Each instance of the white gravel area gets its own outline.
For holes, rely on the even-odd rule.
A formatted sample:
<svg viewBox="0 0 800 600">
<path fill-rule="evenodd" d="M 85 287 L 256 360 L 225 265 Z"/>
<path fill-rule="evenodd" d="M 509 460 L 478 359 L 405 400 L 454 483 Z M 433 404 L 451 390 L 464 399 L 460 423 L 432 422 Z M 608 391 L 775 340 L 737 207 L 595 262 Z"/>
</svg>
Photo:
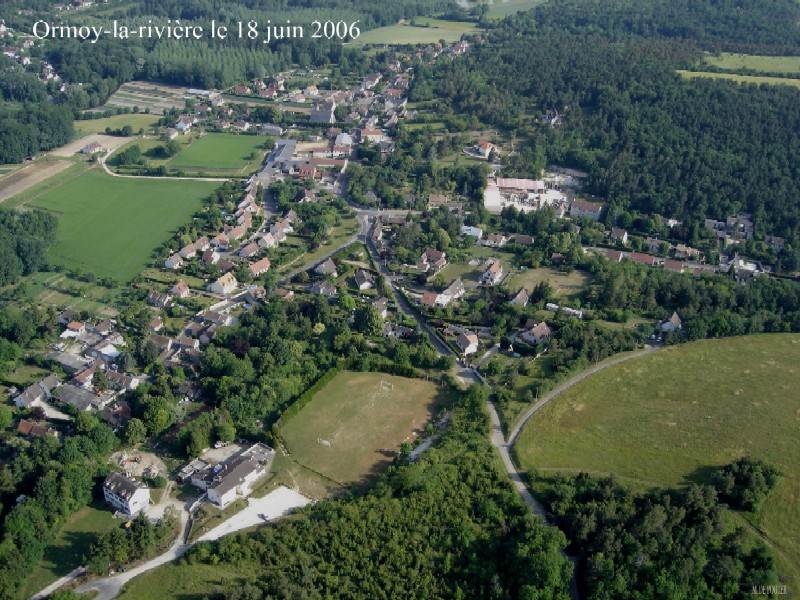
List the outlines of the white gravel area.
<svg viewBox="0 0 800 600">
<path fill-rule="evenodd" d="M 212 541 L 230 533 L 245 529 L 288 514 L 297 508 L 303 507 L 312 502 L 312 500 L 295 491 L 283 486 L 261 498 L 249 498 L 247 507 L 201 537 L 197 541 Z"/>
</svg>

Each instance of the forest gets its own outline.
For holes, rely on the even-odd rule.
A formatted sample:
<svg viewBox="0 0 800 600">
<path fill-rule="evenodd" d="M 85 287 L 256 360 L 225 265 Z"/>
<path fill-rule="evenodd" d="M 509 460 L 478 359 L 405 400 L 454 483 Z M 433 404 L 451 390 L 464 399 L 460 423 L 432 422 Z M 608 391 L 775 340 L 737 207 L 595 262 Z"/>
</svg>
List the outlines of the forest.
<svg viewBox="0 0 800 600">
<path fill-rule="evenodd" d="M 234 588 L 209 590 L 209 598 L 236 600 L 247 598 L 340 598 L 363 599 L 384 597 L 423 598 L 568 600 L 571 563 L 559 553 L 564 542 L 563 534 L 531 516 L 502 472 L 487 438 L 489 425 L 484 409 L 485 392 L 475 386 L 462 393 L 439 445 L 426 451 L 415 464 L 399 462 L 366 495 L 355 498 L 333 500 L 302 510 L 297 518 L 276 523 L 250 535 L 235 535 L 194 547 L 184 560 L 190 564 L 222 564 L 250 574 L 245 583 Z"/>
<path fill-rule="evenodd" d="M 731 27 L 723 28 L 716 20 L 731 2 L 691 3 L 695 34 L 691 39 L 655 35 L 646 38 L 601 17 L 619 4 L 611 0 L 590 4 L 578 3 L 582 10 L 569 27 L 551 13 L 561 11 L 561 3 L 541 7 L 506 20 L 463 58 L 418 67 L 411 100 L 438 100 L 438 112 L 472 115 L 519 138 L 523 138 L 549 162 L 589 171 L 586 191 L 608 198 L 613 206 L 683 219 L 721 218 L 739 211 L 754 213 L 761 233 L 791 237 L 800 228 L 800 207 L 796 198 L 800 177 L 793 166 L 800 158 L 800 91 L 789 86 L 741 85 L 719 80 L 683 80 L 674 70 L 691 66 L 699 58 L 704 33 L 720 27 L 711 37 L 734 36 Z M 760 24 L 770 14 L 775 31 L 759 35 L 778 53 L 783 39 L 778 33 L 797 30 L 796 20 L 778 23 L 785 13 L 762 11 L 762 4 L 747 2 L 738 16 Z M 652 0 L 634 4 L 656 12 L 645 21 L 653 30 L 671 21 L 653 7 L 669 4 Z M 541 124 L 538 116 L 556 108 L 565 119 L 560 127 Z M 798 11 L 787 2 L 774 2 L 789 11 Z M 677 8 L 687 3 L 668 3 Z"/>
<path fill-rule="evenodd" d="M 0 209 L 0 286 L 16 282 L 20 276 L 30 274 L 44 268 L 47 263 L 46 254 L 47 250 L 54 240 L 57 226 L 57 218 L 46 212 L 37 210 L 22 212 L 6 209 Z M 0 123 L 0 135 L 2 135 L 2 123 Z"/>
<path fill-rule="evenodd" d="M 755 541 L 741 528 L 732 528 L 726 522 L 714 488 L 695 484 L 679 489 L 657 489 L 637 495 L 618 484 L 613 478 L 595 479 L 584 473 L 575 477 L 557 477 L 546 498 L 549 511 L 570 541 L 570 548 L 580 553 L 579 582 L 587 600 L 622 600 L 646 598 L 702 598 L 706 600 L 741 600 L 752 597 L 752 585 L 776 585 L 778 580 L 773 559 L 767 547 Z"/>
</svg>

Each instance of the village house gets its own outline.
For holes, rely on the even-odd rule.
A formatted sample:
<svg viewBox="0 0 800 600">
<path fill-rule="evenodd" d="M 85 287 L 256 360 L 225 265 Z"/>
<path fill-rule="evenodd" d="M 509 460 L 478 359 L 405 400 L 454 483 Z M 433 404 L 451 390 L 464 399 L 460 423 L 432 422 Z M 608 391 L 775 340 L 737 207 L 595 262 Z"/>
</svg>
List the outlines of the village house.
<svg viewBox="0 0 800 600">
<path fill-rule="evenodd" d="M 164 320 L 160 317 L 155 317 L 148 325 L 148 329 L 154 332 L 160 331 L 164 326 Z"/>
<path fill-rule="evenodd" d="M 85 155 L 91 155 L 99 152 L 102 150 L 102 146 L 98 142 L 94 141 L 81 148 L 81 153 Z"/>
<path fill-rule="evenodd" d="M 670 317 L 660 324 L 660 330 L 665 333 L 674 331 L 682 329 L 682 321 L 678 315 L 676 311 Z"/>
<path fill-rule="evenodd" d="M 18 433 L 24 436 L 32 436 L 42 438 L 46 436 L 51 436 L 58 439 L 58 432 L 52 428 L 43 426 L 37 423 L 25 419 L 21 419 L 18 424 L 17 429 Z"/>
<path fill-rule="evenodd" d="M 543 321 L 536 323 L 528 322 L 525 329 L 520 335 L 520 338 L 525 342 L 533 345 L 537 345 L 549 338 L 552 332 L 551 328 Z"/>
<path fill-rule="evenodd" d="M 612 227 L 609 237 L 610 241 L 614 243 L 618 243 L 623 245 L 627 245 L 628 239 L 628 235 L 627 231 L 621 228 Z"/>
<path fill-rule="evenodd" d="M 488 160 L 490 156 L 492 151 L 496 148 L 495 144 L 491 143 L 487 140 L 479 140 L 473 148 L 473 152 Z"/>
<path fill-rule="evenodd" d="M 529 296 L 525 289 L 523 288 L 513 296 L 509 302 L 514 305 L 524 308 L 527 304 L 529 300 Z"/>
<path fill-rule="evenodd" d="M 173 287 L 170 292 L 173 295 L 178 298 L 184 298 L 188 297 L 190 293 L 190 289 L 184 281 L 180 280 Z"/>
<path fill-rule="evenodd" d="M 240 248 L 238 255 L 243 258 L 250 258 L 256 255 L 261 250 L 257 242 L 252 242 Z"/>
<path fill-rule="evenodd" d="M 156 290 L 150 290 L 147 294 L 146 300 L 149 305 L 162 309 L 167 309 L 173 306 L 173 301 L 171 296 L 167 294 L 157 292 Z"/>
<path fill-rule="evenodd" d="M 103 493 L 106 502 L 110 504 L 123 513 L 129 516 L 134 516 L 149 506 L 150 500 L 150 493 L 149 489 L 140 486 L 136 481 L 129 477 L 120 473 L 110 473 L 103 483 Z"/>
<path fill-rule="evenodd" d="M 600 219 L 603 207 L 601 204 L 594 203 L 582 200 L 574 200 L 570 207 L 570 216 L 574 218 L 588 217 L 596 221 Z"/>
<path fill-rule="evenodd" d="M 257 243 L 260 248 L 268 249 L 276 247 L 278 245 L 276 240 L 272 233 L 267 232 L 259 238 Z"/>
<path fill-rule="evenodd" d="M 323 276 L 331 276 L 335 277 L 337 274 L 337 270 L 336 265 L 332 259 L 328 258 L 317 266 L 315 269 L 316 273 Z"/>
<path fill-rule="evenodd" d="M 382 297 L 370 301 L 370 305 L 375 309 L 381 318 L 385 319 L 388 314 L 388 300 L 386 297 Z"/>
<path fill-rule="evenodd" d="M 232 293 L 238 286 L 238 282 L 232 273 L 226 273 L 226 274 L 217 279 L 214 283 L 210 284 L 208 288 L 210 291 L 218 294 L 225 295 Z"/>
<path fill-rule="evenodd" d="M 436 306 L 438 297 L 437 293 L 433 291 L 425 291 L 420 298 L 420 305 L 428 307 L 432 307 Z"/>
<path fill-rule="evenodd" d="M 427 272 L 432 269 L 435 272 L 447 265 L 446 253 L 429 247 L 419 258 L 417 265 L 417 269 L 423 272 Z"/>
<path fill-rule="evenodd" d="M 503 235 L 494 233 L 487 236 L 486 240 L 483 242 L 485 246 L 490 247 L 500 248 L 504 246 L 508 243 L 509 239 Z"/>
<path fill-rule="evenodd" d="M 176 270 L 180 269 L 183 265 L 183 261 L 181 257 L 177 254 L 173 254 L 167 259 L 166 259 L 164 264 L 166 268 L 172 270 Z"/>
<path fill-rule="evenodd" d="M 639 264 L 643 264 L 650 267 L 654 266 L 656 263 L 656 257 L 647 254 L 636 252 L 632 252 L 629 257 L 631 261 Z"/>
<path fill-rule="evenodd" d="M 482 273 L 480 280 L 481 284 L 492 286 L 497 285 L 502 278 L 504 273 L 502 265 L 499 260 L 490 261 L 488 268 Z"/>
<path fill-rule="evenodd" d="M 359 290 L 365 290 L 370 289 L 373 285 L 373 281 L 372 277 L 370 273 L 362 269 L 358 269 L 356 272 L 354 277 L 356 285 Z"/>
<path fill-rule="evenodd" d="M 481 228 L 472 226 L 462 225 L 460 231 L 461 235 L 469 237 L 474 237 L 478 241 L 482 240 L 483 232 Z"/>
<path fill-rule="evenodd" d="M 327 297 L 328 298 L 334 297 L 337 293 L 336 287 L 327 281 L 321 281 L 313 284 L 310 289 L 311 293 Z"/>
<path fill-rule="evenodd" d="M 479 346 L 479 340 L 477 335 L 472 333 L 460 333 L 456 340 L 456 344 L 464 356 L 476 353 Z"/>
<path fill-rule="evenodd" d="M 248 270 L 252 277 L 257 277 L 262 274 L 268 271 L 271 265 L 270 259 L 266 257 L 258 261 L 249 265 Z"/>
</svg>

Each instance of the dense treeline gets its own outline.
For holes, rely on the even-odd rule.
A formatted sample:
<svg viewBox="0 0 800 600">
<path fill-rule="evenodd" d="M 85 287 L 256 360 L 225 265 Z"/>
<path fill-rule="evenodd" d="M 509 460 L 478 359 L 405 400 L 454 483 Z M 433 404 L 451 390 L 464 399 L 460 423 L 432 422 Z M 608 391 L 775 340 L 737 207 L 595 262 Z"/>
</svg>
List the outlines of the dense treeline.
<svg viewBox="0 0 800 600">
<path fill-rule="evenodd" d="M 303 511 L 298 518 L 279 522 L 250 535 L 228 536 L 215 543 L 198 545 L 187 556 L 188 563 L 222 564 L 249 575 L 245 585 L 209 591 L 216 598 L 278 597 L 373 598 L 381 597 L 450 598 L 477 598 L 564 600 L 569 598 L 570 563 L 559 554 L 563 534 L 531 516 L 497 466 L 496 457 L 487 441 L 488 423 L 484 410 L 484 391 L 474 386 L 459 399 L 439 446 L 426 451 L 416 464 L 397 464 L 363 497 L 321 503 Z"/>
<path fill-rule="evenodd" d="M 154 523 L 141 511 L 131 522 L 96 536 L 90 547 L 89 553 L 86 559 L 87 569 L 97 575 L 106 576 L 110 569 L 116 569 L 129 563 L 149 556 L 158 548 L 166 546 L 174 539 L 179 520 L 174 507 L 168 506 L 163 517 Z"/>
<path fill-rule="evenodd" d="M 33 211 L 19 212 L 0 208 L 0 285 L 13 283 L 22 275 L 28 275 L 46 266 L 46 252 L 55 237 L 57 219 L 52 215 L 43 211 Z M 0 132 L 3 127 L 0 122 Z"/>
<path fill-rule="evenodd" d="M 759 277 L 745 285 L 739 283 L 731 276 L 706 275 L 698 277 L 645 267 L 628 262 L 613 263 L 601 258 L 592 258 L 586 266 L 593 275 L 592 281 L 583 292 L 582 297 L 586 308 L 600 309 L 596 313 L 617 320 L 613 311 L 630 311 L 660 319 L 667 317 L 676 310 L 682 320 L 683 335 L 679 339 L 690 340 L 770 332 L 800 332 L 800 288 L 795 282 L 767 277 Z"/>
<path fill-rule="evenodd" d="M 66 144 L 73 136 L 72 110 L 65 106 L 57 106 L 44 102 L 38 104 L 28 103 L 17 108 L 0 110 L 0 163 L 18 163 L 30 156 Z"/>
<path fill-rule="evenodd" d="M 606 197 L 617 207 L 699 221 L 705 216 L 723 218 L 742 210 L 755 214 L 758 234 L 770 233 L 791 238 L 800 225 L 800 207 L 797 200 L 800 177 L 791 166 L 800 160 L 800 91 L 788 86 L 739 85 L 719 80 L 683 80 L 673 70 L 691 66 L 700 54 L 695 43 L 669 39 L 646 39 L 631 35 L 610 39 L 599 25 L 573 35 L 543 26 L 538 17 L 544 8 L 509 19 L 464 57 L 418 69 L 412 100 L 438 99 L 440 112 L 454 111 L 474 115 L 485 122 L 523 134 L 552 163 L 578 167 L 589 172 L 587 191 Z M 539 116 L 549 109 L 558 109 L 565 120 L 562 126 L 553 128 L 537 124 Z M 761 4 L 754 3 L 746 12 L 757 24 Z M 609 2 L 581 4 L 588 20 L 593 6 L 606 7 Z M 708 21 L 698 20 L 697 27 L 711 26 Z"/>
<path fill-rule="evenodd" d="M 774 560 L 764 544 L 750 540 L 742 528 L 731 530 L 722 518 L 722 509 L 712 487 L 692 485 L 685 489 L 654 490 L 638 496 L 616 484 L 613 479 L 596 480 L 583 473 L 576 477 L 557 479 L 547 499 L 549 509 L 570 541 L 570 546 L 580 553 L 579 580 L 587 600 L 619 600 L 649 598 L 702 598 L 706 600 L 741 600 L 751 597 L 753 586 L 777 584 Z"/>
<path fill-rule="evenodd" d="M 712 2 L 696 0 L 610 0 L 587 2 L 581 0 L 567 0 L 566 2 L 548 3 L 537 9 L 536 18 L 540 27 L 577 34 L 599 33 L 612 38 L 625 37 L 631 34 L 649 38 L 663 37 L 698 41 L 707 49 L 716 48 L 742 52 L 757 52 L 797 54 L 800 46 L 800 6 L 792 0 L 770 0 L 755 2 L 751 0 L 719 0 Z"/>
<path fill-rule="evenodd" d="M 95 478 L 106 474 L 108 456 L 118 447 L 118 441 L 111 429 L 89 413 L 81 412 L 75 416 L 76 435 L 67 438 L 62 442 L 51 436 L 35 438 L 27 448 L 20 448 L 14 458 L 0 472 L 0 500 L 2 504 L 2 541 L 0 545 L 0 600 L 17 600 L 20 588 L 26 578 L 41 559 L 47 546 L 71 513 L 86 505 L 91 501 L 95 487 Z M 16 502 L 19 495 L 25 495 L 24 501 Z"/>
</svg>

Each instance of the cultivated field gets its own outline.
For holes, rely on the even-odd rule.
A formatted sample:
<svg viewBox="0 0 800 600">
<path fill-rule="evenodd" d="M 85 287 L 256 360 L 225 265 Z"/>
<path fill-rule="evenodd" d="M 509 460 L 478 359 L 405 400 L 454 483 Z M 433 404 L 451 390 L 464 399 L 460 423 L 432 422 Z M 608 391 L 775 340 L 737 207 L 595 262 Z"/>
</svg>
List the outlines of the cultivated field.
<svg viewBox="0 0 800 600">
<path fill-rule="evenodd" d="M 131 108 L 137 107 L 142 111 L 148 108 L 152 114 L 163 114 L 164 110 L 175 108 L 182 109 L 185 105 L 185 100 L 187 93 L 187 88 L 146 82 L 130 82 L 122 85 L 107 101 L 106 106 L 114 108 Z"/>
<path fill-rule="evenodd" d="M 56 242 L 50 251 L 51 259 L 56 263 L 94 273 L 99 276 L 110 276 L 120 280 L 128 280 L 140 272 L 151 258 L 153 251 L 202 206 L 202 200 L 219 184 L 211 182 L 118 178 L 111 177 L 97 170 L 91 170 L 33 200 L 30 205 L 52 211 L 60 215 Z"/>
<path fill-rule="evenodd" d="M 280 429 L 289 451 L 296 461 L 340 483 L 368 484 L 391 463 L 403 442 L 413 442 L 429 422 L 441 398 L 436 384 L 420 380 L 373 373 L 344 372 L 339 374 L 292 419 Z"/>
<path fill-rule="evenodd" d="M 362 33 L 360 37 L 352 43 L 353 45 L 376 44 L 402 45 L 407 44 L 429 44 L 437 42 L 443 39 L 447 42 L 454 42 L 460 40 L 462 35 L 466 33 L 474 33 L 479 31 L 473 23 L 446 21 L 431 19 L 420 18 L 416 21 L 428 23 L 428 27 L 417 27 L 405 24 L 382 27 Z"/>
<path fill-rule="evenodd" d="M 733 81 L 742 84 L 747 83 L 754 84 L 789 85 L 795 87 L 800 87 L 800 79 L 775 77 L 741 75 L 729 73 L 701 72 L 678 70 L 677 72 L 683 77 L 691 79 L 698 78 L 725 79 Z"/>
<path fill-rule="evenodd" d="M 78 135 L 85 135 L 93 133 L 105 133 L 107 127 L 113 130 L 120 129 L 128 125 L 133 129 L 134 133 L 138 133 L 140 128 L 147 130 L 157 125 L 158 118 L 151 114 L 123 114 L 105 118 L 85 120 L 76 120 L 74 123 L 75 130 Z"/>
<path fill-rule="evenodd" d="M 0 202 L 19 194 L 70 167 L 73 163 L 69 161 L 38 161 L 33 164 L 3 177 L 0 181 Z"/>
<path fill-rule="evenodd" d="M 797 387 L 800 374 L 800 334 L 752 336 L 680 345 L 609 368 L 575 385 L 536 414 L 523 430 L 515 448 L 520 464 L 529 471 L 582 470 L 598 474 L 612 473 L 637 486 L 661 485 L 669 486 L 708 481 L 712 469 L 746 454 L 766 460 L 784 472 L 777 489 L 758 515 L 746 515 L 775 551 L 782 572 L 792 577 L 795 590 L 800 583 L 800 457 L 800 394 Z"/>
<path fill-rule="evenodd" d="M 170 169 L 182 169 L 188 171 L 202 171 L 210 173 L 221 171 L 243 171 L 249 164 L 254 163 L 253 170 L 257 169 L 257 165 L 263 157 L 264 152 L 261 148 L 265 141 L 264 136 L 238 135 L 221 133 L 205 135 L 184 148 L 173 158 L 166 163 Z M 250 155 L 255 152 L 257 156 L 251 160 Z"/>
<path fill-rule="evenodd" d="M 722 69 L 733 71 L 750 70 L 772 73 L 791 74 L 800 74 L 800 56 L 765 56 L 727 53 L 722 53 L 718 56 L 708 55 L 703 58 L 704 62 Z"/>
</svg>

